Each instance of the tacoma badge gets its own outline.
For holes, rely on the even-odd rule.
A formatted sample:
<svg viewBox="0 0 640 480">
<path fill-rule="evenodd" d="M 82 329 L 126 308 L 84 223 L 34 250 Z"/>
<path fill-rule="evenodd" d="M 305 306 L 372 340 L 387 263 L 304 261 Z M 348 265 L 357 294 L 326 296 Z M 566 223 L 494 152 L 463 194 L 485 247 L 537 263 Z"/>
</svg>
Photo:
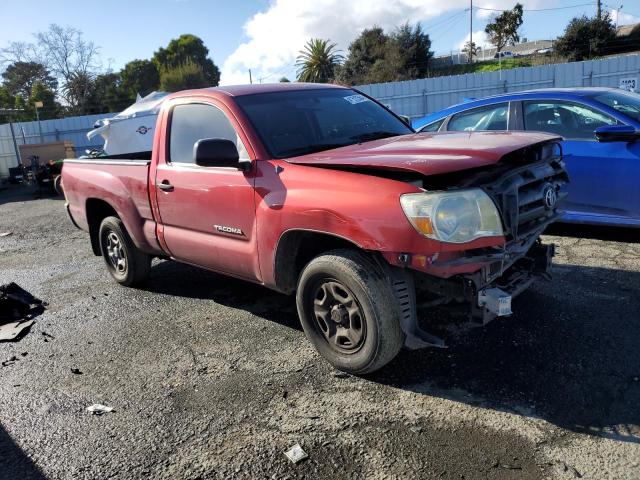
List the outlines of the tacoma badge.
<svg viewBox="0 0 640 480">
<path fill-rule="evenodd" d="M 240 228 L 227 226 L 215 225 L 214 224 L 214 228 L 218 231 L 223 233 L 227 233 L 231 234 L 244 236 L 243 232 Z"/>
</svg>

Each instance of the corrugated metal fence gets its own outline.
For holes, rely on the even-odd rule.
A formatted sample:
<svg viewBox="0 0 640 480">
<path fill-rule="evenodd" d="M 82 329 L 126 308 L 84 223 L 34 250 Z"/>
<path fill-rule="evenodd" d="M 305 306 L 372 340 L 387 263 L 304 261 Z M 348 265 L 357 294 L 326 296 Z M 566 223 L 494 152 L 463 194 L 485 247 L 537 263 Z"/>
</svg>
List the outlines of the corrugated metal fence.
<svg viewBox="0 0 640 480">
<path fill-rule="evenodd" d="M 626 55 L 599 60 L 514 69 L 498 72 L 480 73 L 360 86 L 359 89 L 383 102 L 396 112 L 416 118 L 461 102 L 467 97 L 482 97 L 494 94 L 535 88 L 554 87 L 598 86 L 618 87 L 621 79 L 640 76 L 640 55 Z M 42 141 L 46 142 L 64 140 L 72 141 L 79 156 L 88 148 L 102 145 L 100 136 L 91 142 L 85 137 L 97 119 L 114 116 L 111 113 L 87 116 L 41 121 Z M 0 177 L 8 176 L 8 168 L 18 165 L 9 124 L 0 125 Z M 13 124 L 17 144 L 41 142 L 37 122 L 22 122 Z"/>
<path fill-rule="evenodd" d="M 44 120 L 40 122 L 42 138 L 39 131 L 38 122 L 17 122 L 12 125 L 17 145 L 61 141 L 65 140 L 73 142 L 77 155 L 83 154 L 86 149 L 103 145 L 102 137 L 95 138 L 91 141 L 87 140 L 86 133 L 92 129 L 96 120 L 113 116 L 115 114 L 99 114 L 95 115 L 72 117 L 54 120 Z M 1 124 L 0 129 L 0 178 L 8 176 L 8 168 L 17 166 L 18 164 L 10 126 L 9 124 Z"/>
<path fill-rule="evenodd" d="M 564 64 L 556 64 L 507 70 L 500 72 L 479 73 L 359 86 L 360 90 L 387 105 L 397 113 L 416 118 L 435 112 L 461 102 L 466 98 L 473 97 L 478 98 L 496 94 L 537 88 L 595 86 L 618 87 L 622 78 L 640 77 L 640 55 L 626 55 L 597 60 Z"/>
</svg>

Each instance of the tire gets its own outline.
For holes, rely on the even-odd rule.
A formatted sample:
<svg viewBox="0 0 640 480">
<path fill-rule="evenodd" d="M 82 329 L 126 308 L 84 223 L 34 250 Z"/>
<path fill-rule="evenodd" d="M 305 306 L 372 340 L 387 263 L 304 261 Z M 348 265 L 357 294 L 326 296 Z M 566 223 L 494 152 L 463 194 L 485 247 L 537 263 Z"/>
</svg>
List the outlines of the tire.
<svg viewBox="0 0 640 480">
<path fill-rule="evenodd" d="M 367 374 L 379 369 L 391 361 L 397 355 L 404 343 L 404 334 L 400 326 L 399 309 L 388 279 L 369 256 L 354 250 L 341 249 L 328 252 L 315 258 L 306 265 L 299 278 L 296 297 L 299 316 L 306 336 L 321 356 L 337 369 L 354 374 Z"/>
<path fill-rule="evenodd" d="M 101 223 L 99 230 L 100 247 L 103 258 L 112 277 L 120 284 L 126 286 L 133 286 L 141 284 L 149 277 L 151 265 L 151 256 L 137 249 L 131 239 L 122 222 L 118 217 L 111 216 L 105 218 Z"/>
<path fill-rule="evenodd" d="M 58 175 L 54 178 L 53 182 L 53 186 L 55 191 L 59 196 L 63 196 L 64 195 L 62 183 L 62 179 L 61 175 Z"/>
</svg>

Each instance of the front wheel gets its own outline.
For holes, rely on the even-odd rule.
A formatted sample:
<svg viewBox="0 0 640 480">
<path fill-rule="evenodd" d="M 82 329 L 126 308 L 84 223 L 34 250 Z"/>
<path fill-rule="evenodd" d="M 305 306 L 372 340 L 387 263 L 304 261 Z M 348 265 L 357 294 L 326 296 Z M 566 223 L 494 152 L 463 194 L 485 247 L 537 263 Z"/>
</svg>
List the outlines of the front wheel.
<svg viewBox="0 0 640 480">
<path fill-rule="evenodd" d="M 319 353 L 336 368 L 353 374 L 366 374 L 381 368 L 395 357 L 404 343 L 404 335 L 401 329 L 396 301 L 387 278 L 378 266 L 364 253 L 346 249 L 331 251 L 312 260 L 304 269 L 299 279 L 297 293 L 297 308 L 305 334 Z"/>
<path fill-rule="evenodd" d="M 110 274 L 117 282 L 125 286 L 135 286 L 145 281 L 149 276 L 151 265 L 151 256 L 140 251 L 132 241 L 121 220 L 117 217 L 111 216 L 104 219 L 100 225 L 99 234 L 100 246 L 103 258 Z"/>
</svg>

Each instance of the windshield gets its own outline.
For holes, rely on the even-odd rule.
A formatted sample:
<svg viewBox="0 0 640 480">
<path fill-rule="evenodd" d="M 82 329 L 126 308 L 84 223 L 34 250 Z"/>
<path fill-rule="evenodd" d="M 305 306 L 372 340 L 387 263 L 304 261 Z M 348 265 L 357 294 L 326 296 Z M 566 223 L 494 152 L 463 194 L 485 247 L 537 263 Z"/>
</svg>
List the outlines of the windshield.
<svg viewBox="0 0 640 480">
<path fill-rule="evenodd" d="M 618 92 L 609 92 L 592 95 L 592 98 L 597 101 L 614 109 L 620 113 L 625 115 L 637 121 L 640 121 L 640 95 L 636 93 L 623 91 Z"/>
<path fill-rule="evenodd" d="M 383 138 L 413 133 L 413 130 L 379 104 L 350 89 L 316 89 L 255 94 L 237 97 L 236 101 L 245 113 L 256 130 L 266 148 L 273 158 L 286 158 Z"/>
</svg>

